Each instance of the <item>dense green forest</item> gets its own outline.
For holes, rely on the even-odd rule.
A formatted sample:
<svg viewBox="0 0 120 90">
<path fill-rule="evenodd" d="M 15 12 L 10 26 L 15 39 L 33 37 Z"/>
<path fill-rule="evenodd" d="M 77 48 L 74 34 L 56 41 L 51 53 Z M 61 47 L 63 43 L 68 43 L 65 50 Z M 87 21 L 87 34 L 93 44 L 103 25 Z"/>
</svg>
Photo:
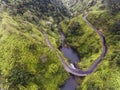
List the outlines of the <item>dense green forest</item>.
<svg viewBox="0 0 120 90">
<path fill-rule="evenodd" d="M 66 72 L 59 58 L 56 53 L 60 53 L 64 57 L 60 51 L 58 50 L 61 45 L 61 38 L 59 33 L 59 29 L 62 30 L 65 35 L 65 41 L 66 45 L 73 47 L 77 52 L 80 56 L 81 60 L 77 65 L 79 67 L 84 70 L 88 69 L 101 53 L 102 51 L 102 44 L 99 36 L 83 19 L 84 15 L 88 14 L 87 19 L 99 30 L 103 33 L 106 39 L 108 47 L 108 51 L 106 56 L 98 66 L 95 71 L 91 74 L 81 79 L 77 76 L 77 82 L 81 84 L 77 88 L 77 90 L 120 90 L 120 1 L 118 0 L 72 0 L 74 1 L 68 0 L 53 0 L 0 0 L 0 90 L 60 90 L 60 86 L 64 84 L 66 79 L 71 75 L 67 72 Z M 49 46 L 43 33 L 45 31 L 53 47 L 57 51 L 53 51 Z"/>
</svg>

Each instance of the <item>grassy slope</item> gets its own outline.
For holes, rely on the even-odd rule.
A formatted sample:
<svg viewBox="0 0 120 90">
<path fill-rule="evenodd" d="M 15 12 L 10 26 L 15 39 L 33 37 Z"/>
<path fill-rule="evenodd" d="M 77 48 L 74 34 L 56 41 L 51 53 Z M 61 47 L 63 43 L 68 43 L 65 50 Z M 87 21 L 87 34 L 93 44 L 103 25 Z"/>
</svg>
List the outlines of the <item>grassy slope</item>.
<svg viewBox="0 0 120 90">
<path fill-rule="evenodd" d="M 56 90 L 60 84 L 62 84 L 67 77 L 67 75 L 63 68 L 61 63 L 56 54 L 52 51 L 50 49 L 47 45 L 45 41 L 45 39 L 41 32 L 37 29 L 37 27 L 30 23 L 26 21 L 22 21 L 22 20 L 18 18 L 17 22 L 11 17 L 6 13 L 2 13 L 4 14 L 0 14 L 0 57 L 0 72 L 2 77 L 5 77 L 6 80 L 0 81 L 0 87 L 8 88 L 11 90 L 12 86 L 12 82 L 18 81 L 18 84 L 16 85 L 13 84 L 14 88 L 14 90 L 22 88 L 20 89 L 25 90 L 38 90 L 38 88 L 44 90 Z M 17 78 L 20 78 L 18 74 L 19 72 L 20 74 L 19 70 L 17 70 L 18 72 L 15 77 L 14 80 L 10 81 L 8 77 L 10 77 L 10 75 L 14 75 L 12 77 L 16 74 L 13 72 L 17 69 L 13 67 L 17 66 L 16 65 L 16 63 L 23 64 L 26 66 L 25 71 L 26 72 L 27 72 L 32 76 L 29 76 L 29 78 L 26 82 L 26 84 L 19 84 L 24 81 L 20 80 L 17 80 Z M 51 39 L 52 42 L 55 42 L 54 39 Z M 5 82 L 5 84 L 1 84 L 4 82 Z"/>
</svg>

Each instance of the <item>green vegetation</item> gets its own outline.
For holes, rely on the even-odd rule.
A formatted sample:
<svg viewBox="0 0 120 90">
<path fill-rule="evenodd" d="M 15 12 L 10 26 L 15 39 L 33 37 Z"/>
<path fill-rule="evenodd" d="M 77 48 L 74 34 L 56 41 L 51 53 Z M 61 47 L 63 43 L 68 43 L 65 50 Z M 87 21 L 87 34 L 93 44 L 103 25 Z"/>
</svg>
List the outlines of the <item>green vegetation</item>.
<svg viewBox="0 0 120 90">
<path fill-rule="evenodd" d="M 56 22 L 58 22 L 64 18 L 64 16 L 67 16 L 68 14 L 67 9 L 63 6 L 62 2 L 57 2 L 56 0 L 52 0 L 54 1 L 52 2 L 49 0 L 26 0 L 22 1 L 18 0 L 0 0 L 0 4 L 2 8 L 1 11 L 8 11 L 11 15 L 15 16 L 17 15 L 21 15 L 23 19 L 24 18 L 26 20 L 31 22 L 37 24 L 40 22 L 40 18 L 41 20 L 43 19 L 45 20 L 49 18 L 47 17 L 53 17 Z M 61 3 L 60 5 L 58 4 Z M 54 2 L 56 3 L 53 3 Z"/>
<path fill-rule="evenodd" d="M 32 24 L 26 21 L 22 21 L 22 19 L 16 21 L 6 13 L 2 13 L 4 14 L 0 14 L 0 19 L 1 17 L 0 24 L 0 49 L 0 76 L 1 74 L 0 88 L 10 90 L 36 90 L 40 89 L 45 90 L 55 90 L 59 88 L 59 87 L 64 81 L 67 77 L 68 76 L 64 70 L 61 63 L 56 54 L 56 53 L 51 50 L 47 45 L 44 37 L 40 30 L 38 29 Z M 49 39 L 51 40 L 55 43 L 54 39 Z"/>
<path fill-rule="evenodd" d="M 77 79 L 79 83 L 80 81 L 80 86 L 76 89 L 81 90 L 120 90 L 120 30 L 120 0 L 75 0 L 77 3 L 71 3 L 68 11 L 65 6 L 68 2 L 67 0 L 62 1 L 56 0 L 0 0 L 0 89 L 7 90 L 59 90 L 61 85 L 62 85 L 69 75 L 64 69 L 61 62 L 57 56 L 56 52 L 62 53 L 57 49 L 61 44 L 61 39 L 58 30 L 58 23 L 65 34 L 66 38 L 65 41 L 66 45 L 73 47 L 77 51 L 81 58 L 81 62 L 76 64 L 82 69 L 85 70 L 89 68 L 92 64 L 100 55 L 102 51 L 102 44 L 99 36 L 83 19 L 81 14 L 89 13 L 87 19 L 99 30 L 104 34 L 107 42 L 108 48 L 108 52 L 106 56 L 98 66 L 95 72 L 87 76 L 82 80 Z M 52 51 L 48 46 L 45 38 L 42 32 L 43 30 L 47 33 L 48 37 L 56 51 Z M 70 11 L 74 14 L 73 17 L 69 17 L 69 11 Z M 73 0 L 71 1 L 70 2 L 74 2 Z"/>
<path fill-rule="evenodd" d="M 119 8 L 120 4 L 120 1 L 118 0 L 106 0 L 107 6 L 109 10 L 112 14 L 116 13 L 120 11 L 120 6 Z"/>
<path fill-rule="evenodd" d="M 107 42 L 108 48 L 108 52 L 106 56 L 97 68 L 95 72 L 90 75 L 89 75 L 82 80 L 84 81 L 80 81 L 81 85 L 76 89 L 79 90 L 119 90 L 120 88 L 120 70 L 119 72 L 120 66 L 120 53 L 119 55 L 120 49 L 119 51 L 120 45 L 120 32 L 119 28 L 120 24 L 120 16 L 119 7 L 115 5 L 119 5 L 119 2 L 112 0 L 112 2 L 104 2 L 96 1 L 98 2 L 94 5 L 86 8 L 89 12 L 88 17 L 87 19 L 99 30 L 104 34 Z M 94 31 L 94 34 L 92 30 L 84 21 L 83 21 L 81 16 L 77 16 L 77 17 L 70 19 L 68 19 L 64 21 L 61 23 L 61 27 L 66 35 L 67 39 L 66 40 L 67 44 L 75 48 L 81 56 L 81 61 L 79 65 L 81 68 L 85 69 L 90 66 L 92 61 L 94 60 L 99 56 L 101 52 L 100 48 L 102 49 L 99 38 Z M 78 34 L 77 36 L 75 33 L 74 33 L 69 32 L 71 27 L 74 32 L 74 28 L 77 27 L 78 27 L 78 25 L 75 24 L 75 22 L 79 23 L 79 28 Z M 93 42 L 91 43 L 96 44 L 91 47 L 92 50 L 88 50 L 88 53 L 83 53 L 90 47 L 88 46 L 92 44 L 89 42 Z M 95 48 L 97 49 L 96 52 L 94 52 Z M 80 32 L 82 32 L 82 34 L 79 33 Z M 85 35 L 86 37 L 86 38 L 84 37 Z M 83 46 L 84 44 L 85 48 Z M 109 1 L 111 0 L 107 0 Z M 107 4 L 108 6 L 106 6 Z M 107 9 L 105 8 L 107 7 Z M 76 28 L 75 30 L 77 30 Z M 112 4 L 114 5 L 111 5 Z M 93 33 L 90 33 L 91 32 Z M 92 35 L 89 35 L 90 34 Z M 81 42 L 83 43 L 80 43 Z"/>
<path fill-rule="evenodd" d="M 61 23 L 61 27 L 63 30 L 66 36 L 66 44 L 72 47 L 77 50 L 81 58 L 81 62 L 79 63 L 81 68 L 85 69 L 89 68 L 94 61 L 94 60 L 98 59 L 97 58 L 100 54 L 102 49 L 102 45 L 101 44 L 99 35 L 88 25 L 87 25 L 85 21 L 83 21 L 83 19 L 81 15 L 78 16 L 69 20 L 68 19 L 62 22 Z"/>
<path fill-rule="evenodd" d="M 104 34 L 105 35 L 108 47 L 108 52 L 106 56 L 101 63 L 95 73 L 92 74 L 85 78 L 85 79 L 82 83 L 81 87 L 79 87 L 83 90 L 108 90 L 106 89 L 111 90 L 119 90 L 120 88 L 120 75 L 119 77 L 120 73 L 119 68 L 120 68 L 119 61 L 120 63 L 119 53 L 120 43 L 119 39 L 120 41 L 119 34 L 120 36 L 119 29 L 118 27 L 120 26 L 119 19 L 120 21 L 120 16 L 119 12 L 113 15 L 109 14 L 111 13 L 105 12 L 94 12 L 94 11 L 90 13 L 88 17 L 88 20 L 94 25 L 98 28 L 101 29 Z"/>
</svg>

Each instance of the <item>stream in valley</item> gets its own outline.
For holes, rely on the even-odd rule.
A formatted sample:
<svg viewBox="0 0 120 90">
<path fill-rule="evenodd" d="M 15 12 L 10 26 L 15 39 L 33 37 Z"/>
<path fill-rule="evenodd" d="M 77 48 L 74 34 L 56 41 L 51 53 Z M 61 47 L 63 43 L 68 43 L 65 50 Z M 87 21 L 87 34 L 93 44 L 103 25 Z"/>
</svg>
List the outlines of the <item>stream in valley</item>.
<svg viewBox="0 0 120 90">
<path fill-rule="evenodd" d="M 72 66 L 74 67 L 74 64 L 80 61 L 80 59 L 77 53 L 72 47 L 68 46 L 66 46 L 64 42 L 65 38 L 64 34 L 61 32 L 60 31 L 62 42 L 62 46 L 61 44 L 60 50 L 64 55 L 64 56 L 70 60 L 71 61 L 69 61 Z M 61 90 L 76 90 L 76 88 L 78 85 L 78 84 L 75 79 L 75 76 L 71 75 L 66 81 L 65 83 L 61 88 Z"/>
<path fill-rule="evenodd" d="M 65 37 L 63 33 L 62 32 L 61 30 L 60 33 L 62 41 L 62 44 L 60 48 L 61 52 L 65 55 L 64 56 L 70 60 L 69 63 L 70 61 L 70 65 L 68 65 L 63 61 L 65 60 L 61 59 L 62 61 L 62 63 L 64 67 L 66 70 L 67 71 L 70 73 L 74 74 L 75 75 L 74 77 L 73 75 L 69 76 L 72 78 L 68 78 L 68 81 L 67 79 L 65 83 L 61 88 L 61 90 L 76 90 L 76 88 L 78 85 L 78 84 L 74 78 L 75 78 L 75 76 L 79 76 L 79 77 L 84 76 L 85 76 L 92 73 L 94 70 L 95 72 L 95 70 L 98 65 L 103 59 L 106 55 L 107 53 L 108 48 L 106 42 L 105 37 L 102 32 L 101 32 L 98 30 L 86 19 L 87 15 L 86 14 L 83 18 L 83 19 L 89 26 L 93 28 L 93 29 L 100 37 L 101 41 L 103 45 L 102 49 L 103 49 L 101 54 L 95 61 L 88 70 L 84 71 L 83 71 L 80 69 L 76 69 L 76 65 L 74 65 L 80 61 L 80 58 L 75 50 L 71 47 L 66 45 L 65 42 Z"/>
</svg>

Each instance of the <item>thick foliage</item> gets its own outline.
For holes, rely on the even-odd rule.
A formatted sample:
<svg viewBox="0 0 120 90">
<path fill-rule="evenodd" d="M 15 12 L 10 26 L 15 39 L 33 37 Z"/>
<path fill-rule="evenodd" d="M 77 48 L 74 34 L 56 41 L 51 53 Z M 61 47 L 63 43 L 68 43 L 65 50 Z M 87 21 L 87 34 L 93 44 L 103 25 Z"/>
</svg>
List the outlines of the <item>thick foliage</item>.
<svg viewBox="0 0 120 90">
<path fill-rule="evenodd" d="M 120 0 L 106 0 L 107 2 L 108 7 L 111 13 L 115 13 L 120 11 Z"/>
<path fill-rule="evenodd" d="M 38 24 L 39 19 L 44 18 L 46 18 L 50 16 L 54 17 L 56 21 L 59 21 L 61 17 L 63 20 L 63 16 L 69 15 L 68 14 L 66 8 L 65 8 L 62 3 L 63 2 L 58 2 L 55 0 L 1 0 L 1 6 L 2 6 L 9 11 L 12 15 L 16 15 L 18 14 L 22 15 L 28 20 L 32 22 L 37 22 Z M 58 3 L 58 5 L 56 4 L 57 3 Z M 60 4 L 59 6 L 59 3 L 61 3 Z"/>
</svg>

